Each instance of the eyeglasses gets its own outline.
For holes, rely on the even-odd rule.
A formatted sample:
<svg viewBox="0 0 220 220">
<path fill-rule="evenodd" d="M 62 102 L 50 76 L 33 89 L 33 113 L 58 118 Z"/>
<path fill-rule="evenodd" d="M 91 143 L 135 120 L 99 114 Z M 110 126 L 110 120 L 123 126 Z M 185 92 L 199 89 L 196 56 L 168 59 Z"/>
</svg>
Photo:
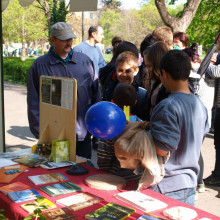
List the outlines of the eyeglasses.
<svg viewBox="0 0 220 220">
<path fill-rule="evenodd" d="M 72 38 L 65 40 L 61 40 L 59 39 L 54 37 L 55 39 L 61 41 L 63 43 L 72 43 L 74 39 Z"/>
</svg>

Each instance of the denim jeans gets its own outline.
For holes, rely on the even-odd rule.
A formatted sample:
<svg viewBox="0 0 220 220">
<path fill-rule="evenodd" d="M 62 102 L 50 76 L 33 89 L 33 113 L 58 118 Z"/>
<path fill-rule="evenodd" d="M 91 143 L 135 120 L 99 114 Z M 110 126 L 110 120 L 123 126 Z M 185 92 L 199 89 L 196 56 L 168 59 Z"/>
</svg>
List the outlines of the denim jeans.
<svg viewBox="0 0 220 220">
<path fill-rule="evenodd" d="M 159 188 L 158 185 L 155 185 L 148 188 L 156 192 L 160 193 L 169 197 L 177 200 L 190 205 L 193 206 L 194 206 L 195 202 L 195 198 L 196 188 L 189 188 L 183 189 L 176 191 L 166 193 L 162 193 Z"/>
<path fill-rule="evenodd" d="M 216 107 L 216 110 L 214 122 L 214 141 L 216 153 L 215 158 L 216 162 L 215 160 L 215 167 L 213 172 L 216 176 L 220 177 L 220 109 L 217 105 Z"/>
</svg>

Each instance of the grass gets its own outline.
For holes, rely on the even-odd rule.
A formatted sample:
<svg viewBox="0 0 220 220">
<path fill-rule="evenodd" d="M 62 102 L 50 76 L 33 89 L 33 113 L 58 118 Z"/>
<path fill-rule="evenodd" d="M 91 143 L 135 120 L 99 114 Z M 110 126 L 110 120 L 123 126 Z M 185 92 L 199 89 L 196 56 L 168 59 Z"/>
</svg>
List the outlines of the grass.
<svg viewBox="0 0 220 220">
<path fill-rule="evenodd" d="M 106 62 L 107 63 L 109 63 L 112 58 L 112 54 L 105 54 L 103 55 Z"/>
</svg>

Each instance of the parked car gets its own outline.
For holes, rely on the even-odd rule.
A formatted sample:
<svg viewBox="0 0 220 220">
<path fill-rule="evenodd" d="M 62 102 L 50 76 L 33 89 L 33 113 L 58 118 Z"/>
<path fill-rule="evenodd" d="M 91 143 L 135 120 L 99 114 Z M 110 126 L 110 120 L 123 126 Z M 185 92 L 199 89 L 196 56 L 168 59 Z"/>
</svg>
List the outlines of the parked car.
<svg viewBox="0 0 220 220">
<path fill-rule="evenodd" d="M 106 49 L 105 53 L 107 54 L 111 54 L 113 49 L 112 47 L 107 49 Z"/>
</svg>

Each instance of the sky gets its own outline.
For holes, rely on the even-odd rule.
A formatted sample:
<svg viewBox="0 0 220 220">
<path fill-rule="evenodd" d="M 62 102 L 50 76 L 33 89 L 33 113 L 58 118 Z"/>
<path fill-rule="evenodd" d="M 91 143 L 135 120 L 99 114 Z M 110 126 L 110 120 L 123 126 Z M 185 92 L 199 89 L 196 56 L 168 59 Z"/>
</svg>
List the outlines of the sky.
<svg viewBox="0 0 220 220">
<path fill-rule="evenodd" d="M 132 9 L 134 8 L 139 9 L 140 7 L 140 3 L 143 1 L 141 0 L 121 0 L 122 4 L 122 8 L 125 9 Z M 177 4 L 181 4 L 186 2 L 186 0 L 178 0 Z"/>
<path fill-rule="evenodd" d="M 122 4 L 122 8 L 125 9 L 131 9 L 135 8 L 138 9 L 139 7 L 139 5 L 138 4 L 142 1 L 140 0 L 121 0 Z"/>
</svg>

